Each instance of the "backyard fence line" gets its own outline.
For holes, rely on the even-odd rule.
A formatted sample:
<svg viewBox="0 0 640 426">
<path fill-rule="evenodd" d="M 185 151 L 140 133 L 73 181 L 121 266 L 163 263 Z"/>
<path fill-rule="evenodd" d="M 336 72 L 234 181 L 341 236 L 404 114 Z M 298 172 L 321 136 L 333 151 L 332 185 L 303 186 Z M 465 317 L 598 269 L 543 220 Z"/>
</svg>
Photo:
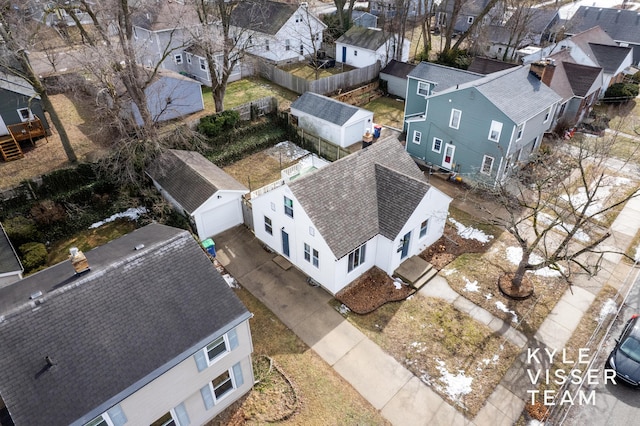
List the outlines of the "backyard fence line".
<svg viewBox="0 0 640 426">
<path fill-rule="evenodd" d="M 350 154 L 349 151 L 316 135 L 304 131 L 304 129 L 296 128 L 296 132 L 300 140 L 300 144 L 303 148 L 316 153 L 321 157 L 333 162 Z"/>
<path fill-rule="evenodd" d="M 355 69 L 350 71 L 314 80 L 307 80 L 280 69 L 273 65 L 262 62 L 258 66 L 260 75 L 278 85 L 286 88 L 299 94 L 309 91 L 323 95 L 343 90 L 370 82 L 377 78 L 380 70 L 380 63 L 378 62 L 372 65 L 362 68 Z"/>
<path fill-rule="evenodd" d="M 244 121 L 249 121 L 258 117 L 269 114 L 277 110 L 278 105 L 276 97 L 270 96 L 251 101 L 230 109 L 238 112 L 240 115 L 240 119 Z"/>
</svg>

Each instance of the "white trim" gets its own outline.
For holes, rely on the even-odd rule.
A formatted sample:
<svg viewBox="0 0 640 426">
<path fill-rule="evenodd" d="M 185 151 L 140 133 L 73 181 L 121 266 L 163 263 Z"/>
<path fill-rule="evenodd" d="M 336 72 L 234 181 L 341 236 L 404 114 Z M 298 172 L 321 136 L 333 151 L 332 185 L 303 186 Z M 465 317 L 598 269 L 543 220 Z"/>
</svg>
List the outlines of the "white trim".
<svg viewBox="0 0 640 426">
<path fill-rule="evenodd" d="M 418 83 L 416 91 L 417 94 L 424 97 L 428 96 L 429 88 L 429 83 L 422 81 L 418 81 Z M 421 93 L 421 85 L 425 85 L 426 87 L 426 93 Z"/>
<path fill-rule="evenodd" d="M 437 137 L 434 137 L 432 143 L 432 151 L 437 153 L 441 153 L 443 144 L 444 143 L 442 139 Z M 440 142 L 439 147 L 440 148 L 436 149 L 436 141 L 438 141 Z"/>
<path fill-rule="evenodd" d="M 462 111 L 454 108 L 452 108 L 450 117 L 449 126 L 450 127 L 455 129 L 459 129 L 460 124 L 461 120 Z M 454 126 L 454 116 L 457 111 L 458 115 L 457 124 L 456 122 Z"/>
<path fill-rule="evenodd" d="M 211 392 L 211 394 L 214 400 L 214 406 L 231 395 L 237 388 L 235 377 L 233 373 L 233 368 L 229 368 L 221 373 L 210 381 L 208 382 Z M 213 385 L 213 381 L 224 374 L 225 372 L 229 375 L 230 381 L 231 379 L 232 388 L 230 389 L 221 396 L 217 397 L 215 393 L 215 389 Z"/>
<path fill-rule="evenodd" d="M 412 141 L 412 142 L 416 144 L 420 144 L 421 142 L 422 135 L 420 131 L 414 130 Z"/>
<path fill-rule="evenodd" d="M 16 110 L 21 121 L 22 123 L 27 122 L 34 119 L 34 116 L 30 108 L 20 108 Z M 23 111 L 27 111 L 28 113 L 28 117 L 26 118 L 24 118 L 22 113 Z"/>
<path fill-rule="evenodd" d="M 483 158 L 482 164 L 480 169 L 480 173 L 486 175 L 491 175 L 491 174 L 495 160 L 495 158 L 491 156 L 487 155 L 484 155 Z M 488 171 L 485 171 L 485 164 L 488 159 L 492 160 L 491 161 Z"/>
<path fill-rule="evenodd" d="M 203 349 L 208 366 L 210 366 L 216 363 L 230 352 L 230 345 L 228 340 L 227 333 L 215 339 L 206 345 Z M 211 345 L 221 338 L 223 339 L 224 346 L 225 350 L 214 357 L 216 358 L 210 359 L 209 356 L 208 349 L 210 345 Z"/>
<path fill-rule="evenodd" d="M 524 134 L 525 127 L 525 123 L 520 124 L 522 125 L 517 125 L 515 131 L 516 135 L 516 139 L 514 140 L 518 141 L 522 139 Z M 519 126 L 522 126 L 521 130 L 517 130 L 521 127 Z"/>
<path fill-rule="evenodd" d="M 492 120 L 490 129 L 488 137 L 489 140 L 495 142 L 499 142 L 501 136 L 501 132 L 503 127 L 503 123 Z M 495 132 L 498 134 L 495 138 L 491 136 Z"/>
</svg>

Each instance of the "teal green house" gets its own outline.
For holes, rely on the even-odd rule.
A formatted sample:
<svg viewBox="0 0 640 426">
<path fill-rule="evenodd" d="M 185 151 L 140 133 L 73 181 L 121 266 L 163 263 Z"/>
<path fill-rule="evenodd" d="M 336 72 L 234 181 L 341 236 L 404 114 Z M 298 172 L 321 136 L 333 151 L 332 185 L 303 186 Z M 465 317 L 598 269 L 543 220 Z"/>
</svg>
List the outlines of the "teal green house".
<svg viewBox="0 0 640 426">
<path fill-rule="evenodd" d="M 406 132 L 406 150 L 419 164 L 448 172 L 465 181 L 473 181 L 491 186 L 504 182 L 508 177 L 511 169 L 527 162 L 532 154 L 539 148 L 544 134 L 551 128 L 556 110 L 562 98 L 539 80 L 536 75 L 530 72 L 529 66 L 521 66 L 493 73 L 486 76 L 432 64 L 421 63 L 408 77 L 404 124 Z"/>
</svg>

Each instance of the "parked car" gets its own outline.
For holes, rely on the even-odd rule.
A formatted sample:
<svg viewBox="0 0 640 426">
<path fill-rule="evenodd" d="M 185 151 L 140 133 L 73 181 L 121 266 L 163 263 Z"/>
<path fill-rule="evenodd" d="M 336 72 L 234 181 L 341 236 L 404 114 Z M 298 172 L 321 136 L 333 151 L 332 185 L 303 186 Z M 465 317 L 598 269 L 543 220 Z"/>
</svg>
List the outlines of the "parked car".
<svg viewBox="0 0 640 426">
<path fill-rule="evenodd" d="M 607 361 L 608 366 L 615 371 L 616 377 L 629 384 L 635 386 L 640 386 L 640 324 L 638 323 L 640 316 L 635 314 L 626 323 L 619 339 L 616 339 L 616 344 Z"/>
</svg>

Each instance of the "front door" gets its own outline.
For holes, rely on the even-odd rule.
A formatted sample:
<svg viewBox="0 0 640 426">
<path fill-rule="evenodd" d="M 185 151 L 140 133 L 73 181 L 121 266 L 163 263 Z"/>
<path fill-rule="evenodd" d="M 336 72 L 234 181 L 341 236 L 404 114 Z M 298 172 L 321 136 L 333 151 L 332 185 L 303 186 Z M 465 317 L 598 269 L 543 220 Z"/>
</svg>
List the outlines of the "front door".
<svg viewBox="0 0 640 426">
<path fill-rule="evenodd" d="M 282 242 L 282 250 L 284 255 L 288 257 L 290 256 L 289 241 L 289 237 L 288 233 L 283 230 L 281 230 Z"/>
<path fill-rule="evenodd" d="M 443 156 L 442 166 L 447 169 L 451 170 L 452 169 L 455 146 L 454 146 L 450 144 L 445 144 L 444 157 Z"/>
<path fill-rule="evenodd" d="M 401 259 L 403 259 L 408 255 L 411 232 L 409 232 L 403 237 L 402 244 L 401 255 Z"/>
<path fill-rule="evenodd" d="M 346 57 L 347 49 L 344 45 L 342 48 L 342 62 L 345 63 L 346 61 Z"/>
<path fill-rule="evenodd" d="M 0 135 L 7 135 L 9 134 L 8 129 L 5 124 L 1 116 L 0 117 Z"/>
</svg>

